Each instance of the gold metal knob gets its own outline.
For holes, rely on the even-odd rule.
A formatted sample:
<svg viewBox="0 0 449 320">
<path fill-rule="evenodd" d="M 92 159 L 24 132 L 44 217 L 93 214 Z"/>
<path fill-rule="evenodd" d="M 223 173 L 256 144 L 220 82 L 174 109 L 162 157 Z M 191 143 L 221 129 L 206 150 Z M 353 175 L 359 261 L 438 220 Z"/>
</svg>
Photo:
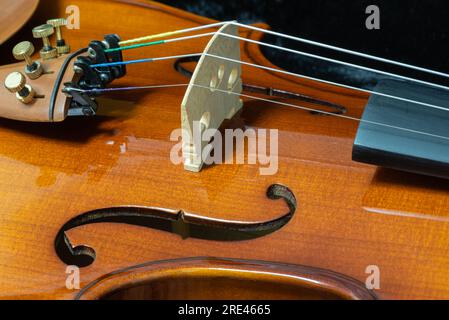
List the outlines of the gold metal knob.
<svg viewBox="0 0 449 320">
<path fill-rule="evenodd" d="M 4 84 L 6 89 L 12 93 L 15 93 L 18 100 L 25 104 L 28 104 L 34 101 L 35 93 L 34 89 L 30 85 L 26 84 L 26 78 L 22 73 L 18 72 L 13 72 L 8 75 L 5 80 Z"/>
<path fill-rule="evenodd" d="M 21 61 L 25 60 L 27 64 L 25 67 L 25 73 L 30 79 L 34 80 L 40 77 L 43 73 L 43 69 L 41 63 L 37 61 L 35 62 L 31 59 L 31 55 L 33 54 L 35 49 L 32 43 L 28 41 L 24 41 L 17 44 L 13 49 L 13 55 L 16 59 Z"/>
<path fill-rule="evenodd" d="M 26 80 L 24 76 L 19 72 L 14 72 L 9 74 L 5 80 L 5 87 L 12 93 L 16 93 L 20 91 L 24 88 L 26 84 Z"/>
<path fill-rule="evenodd" d="M 14 57 L 18 60 L 25 60 L 29 59 L 30 61 L 30 57 L 34 52 L 34 47 L 32 43 L 28 41 L 24 41 L 19 43 L 13 48 L 13 53 Z"/>
<path fill-rule="evenodd" d="M 47 21 L 47 24 L 51 25 L 55 28 L 56 32 L 57 42 L 56 47 L 59 54 L 66 54 L 70 52 L 70 46 L 66 44 L 65 40 L 62 37 L 61 27 L 66 26 L 67 24 L 67 20 L 63 18 L 58 18 L 56 19 L 52 19 Z"/>
<path fill-rule="evenodd" d="M 41 58 L 45 60 L 56 58 L 58 54 L 57 49 L 52 47 L 49 38 L 53 33 L 54 35 L 54 27 L 49 24 L 45 24 L 40 26 L 36 27 L 32 30 L 34 38 L 41 38 L 43 41 L 43 47 L 41 51 L 40 52 Z"/>
</svg>

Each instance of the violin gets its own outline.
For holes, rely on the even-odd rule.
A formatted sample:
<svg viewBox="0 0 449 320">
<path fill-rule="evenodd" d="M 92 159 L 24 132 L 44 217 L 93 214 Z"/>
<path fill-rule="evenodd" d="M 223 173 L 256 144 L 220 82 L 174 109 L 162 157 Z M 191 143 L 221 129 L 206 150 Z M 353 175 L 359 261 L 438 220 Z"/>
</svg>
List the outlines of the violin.
<svg viewBox="0 0 449 320">
<path fill-rule="evenodd" d="M 269 32 L 301 42 L 305 39 L 277 33 L 264 24 L 244 25 L 235 21 L 219 22 L 152 1 L 20 0 L 8 14 L 19 14 L 16 24 L 0 35 L 2 64 L 0 68 L 0 191 L 2 195 L 0 225 L 0 299 L 448 299 L 449 295 L 449 211 L 449 162 L 447 94 L 441 85 L 387 74 L 373 91 L 291 73 L 274 65 L 263 55 L 264 35 Z M 67 26 L 79 14 L 79 28 Z M 276 48 L 294 54 L 302 54 L 292 49 Z"/>
</svg>

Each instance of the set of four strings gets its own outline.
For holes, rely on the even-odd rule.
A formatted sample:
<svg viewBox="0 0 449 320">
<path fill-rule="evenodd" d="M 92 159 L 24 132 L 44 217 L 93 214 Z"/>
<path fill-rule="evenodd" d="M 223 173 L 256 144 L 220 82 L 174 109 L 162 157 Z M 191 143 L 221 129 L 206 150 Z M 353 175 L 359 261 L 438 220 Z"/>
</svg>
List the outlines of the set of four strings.
<svg viewBox="0 0 449 320">
<path fill-rule="evenodd" d="M 449 87 L 403 76 L 342 61 L 308 53 L 225 33 L 219 31 L 197 34 L 176 38 L 152 41 L 150 40 L 165 38 L 184 33 L 194 32 L 205 29 L 221 27 L 228 24 L 285 38 L 328 49 L 382 62 L 442 77 L 449 78 L 449 74 L 366 54 L 305 39 L 232 21 L 205 25 L 127 40 L 119 43 L 120 47 L 104 50 L 110 52 L 122 51 L 188 40 L 217 35 L 269 47 L 287 52 L 342 65 L 352 67 L 371 72 L 436 88 L 448 90 Z M 180 55 L 133 60 L 128 61 L 96 64 L 90 66 L 94 68 L 116 66 L 175 59 L 206 56 L 213 58 L 288 75 L 304 79 L 312 80 L 327 84 L 380 96 L 440 110 L 449 111 L 445 107 L 423 102 L 348 85 L 299 74 L 279 69 L 206 53 L 193 53 Z M 237 95 L 247 98 L 276 104 L 308 111 L 312 111 L 342 118 L 371 124 L 423 135 L 449 140 L 449 137 L 396 126 L 325 111 L 288 103 L 258 97 L 214 88 L 214 91 Z M 170 84 L 168 85 L 157 85 L 134 87 L 112 88 L 86 90 L 78 89 L 84 92 L 103 92 L 137 90 L 188 86 L 190 85 L 206 89 L 212 88 L 196 84 Z"/>
</svg>

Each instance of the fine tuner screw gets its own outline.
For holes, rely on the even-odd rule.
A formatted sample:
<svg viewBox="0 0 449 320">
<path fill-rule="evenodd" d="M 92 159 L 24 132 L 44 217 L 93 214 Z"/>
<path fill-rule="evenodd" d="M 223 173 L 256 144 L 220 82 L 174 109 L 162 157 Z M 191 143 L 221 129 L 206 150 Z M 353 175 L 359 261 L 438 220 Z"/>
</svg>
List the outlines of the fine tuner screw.
<svg viewBox="0 0 449 320">
<path fill-rule="evenodd" d="M 62 37 L 61 27 L 66 26 L 67 24 L 67 20 L 63 18 L 58 18 L 56 19 L 52 19 L 47 21 L 47 24 L 51 25 L 55 28 L 56 32 L 56 36 L 57 40 L 56 45 L 57 50 L 60 55 L 69 53 L 70 51 L 70 46 L 66 44 L 65 40 Z"/>
<path fill-rule="evenodd" d="M 45 24 L 40 26 L 36 27 L 32 30 L 34 38 L 42 38 L 43 42 L 43 47 L 41 51 L 40 52 L 41 58 L 45 60 L 52 59 L 57 57 L 58 53 L 57 49 L 52 47 L 49 38 L 53 33 L 54 35 L 54 27 L 49 24 Z"/>
<path fill-rule="evenodd" d="M 26 84 L 26 77 L 22 73 L 18 72 L 13 72 L 8 75 L 5 80 L 4 84 L 6 89 L 12 93 L 15 93 L 18 100 L 25 104 L 28 104 L 34 101 L 35 95 L 36 95 L 34 89 L 30 85 Z"/>
<path fill-rule="evenodd" d="M 34 52 L 35 49 L 32 43 L 28 41 L 24 41 L 19 43 L 14 47 L 12 52 L 15 59 L 20 60 L 20 61 L 25 60 L 27 64 L 25 67 L 25 74 L 32 80 L 39 78 L 43 73 L 43 69 L 41 63 L 38 61 L 33 62 L 31 56 Z"/>
</svg>

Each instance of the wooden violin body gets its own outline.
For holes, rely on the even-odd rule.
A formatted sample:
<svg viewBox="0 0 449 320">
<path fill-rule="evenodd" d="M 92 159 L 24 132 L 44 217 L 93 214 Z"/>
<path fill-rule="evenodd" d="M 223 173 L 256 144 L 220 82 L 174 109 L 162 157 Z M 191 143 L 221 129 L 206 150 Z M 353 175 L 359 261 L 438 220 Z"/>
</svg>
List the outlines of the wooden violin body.
<svg viewBox="0 0 449 320">
<path fill-rule="evenodd" d="M 170 163 L 170 149 L 177 143 L 170 140 L 171 132 L 180 127 L 181 105 L 185 87 L 111 94 L 104 97 L 101 114 L 94 118 L 72 118 L 60 123 L 32 123 L 0 119 L 0 299 L 16 299 L 181 298 L 351 298 L 368 299 L 449 298 L 449 183 L 445 180 L 389 170 L 352 162 L 351 153 L 358 123 L 245 99 L 240 117 L 244 127 L 279 129 L 279 169 L 276 175 L 261 176 L 255 165 L 213 165 L 196 174 Z M 180 237 L 176 234 L 142 226 L 109 222 L 82 225 L 66 232 L 73 245 L 86 244 L 96 249 L 95 261 L 80 270 L 81 291 L 66 288 L 67 266 L 55 252 L 55 237 L 66 222 L 84 213 L 99 209 L 126 206 L 152 207 L 182 210 L 218 220 L 253 222 L 274 220 L 286 211 L 284 202 L 267 199 L 266 190 L 272 184 L 287 185 L 297 200 L 295 215 L 280 230 L 255 239 L 229 242 Z M 212 23 L 211 20 L 155 3 L 143 1 L 59 1 L 42 1 L 35 15 L 22 32 L 1 46 L 1 57 L 9 56 L 13 42 L 30 36 L 30 27 L 41 24 L 49 18 L 63 16 L 68 5 L 77 4 L 81 13 L 81 30 L 67 30 L 64 34 L 73 51 L 84 47 L 93 39 L 102 39 L 103 35 L 113 33 L 129 38 Z M 302 93 L 346 106 L 350 115 L 358 118 L 362 115 L 368 96 L 266 71 L 243 66 L 243 81 Z M 119 86 L 129 86 L 186 82 L 186 78 L 174 70 L 172 60 L 128 67 L 128 75 L 113 84 Z M 179 43 L 126 52 L 126 59 L 166 56 L 202 51 L 208 39 L 195 39 Z M 262 54 L 258 45 L 246 43 L 241 46 L 242 60 L 274 67 Z M 365 288 L 371 266 L 377 266 L 380 273 L 380 288 L 371 291 Z M 242 37 L 260 39 L 263 34 L 244 30 Z M 212 288 L 221 286 L 220 295 Z"/>
</svg>

